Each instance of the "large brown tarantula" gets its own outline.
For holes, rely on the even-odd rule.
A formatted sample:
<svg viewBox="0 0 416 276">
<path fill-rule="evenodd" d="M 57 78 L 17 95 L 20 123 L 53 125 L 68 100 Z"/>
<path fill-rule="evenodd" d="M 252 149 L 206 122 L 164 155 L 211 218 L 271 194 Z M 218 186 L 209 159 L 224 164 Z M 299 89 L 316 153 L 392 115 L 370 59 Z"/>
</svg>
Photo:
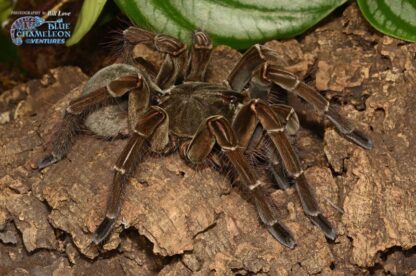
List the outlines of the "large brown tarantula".
<svg viewBox="0 0 416 276">
<path fill-rule="evenodd" d="M 182 157 L 192 164 L 198 164 L 210 157 L 214 147 L 219 148 L 236 172 L 246 191 L 252 197 L 261 220 L 275 239 L 290 248 L 295 247 L 295 242 L 289 230 L 279 221 L 275 206 L 265 192 L 264 185 L 248 159 L 264 137 L 272 141 L 268 161 L 272 166 L 280 159 L 288 179 L 294 182 L 305 213 L 313 222 L 320 227 L 329 239 L 335 239 L 335 230 L 322 214 L 307 182 L 300 163 L 286 135 L 295 133 L 300 125 L 293 107 L 281 104 L 270 104 L 268 100 L 273 86 L 277 86 L 300 97 L 313 106 L 316 111 L 326 116 L 345 137 L 364 148 L 370 149 L 373 143 L 361 132 L 357 130 L 344 118 L 334 111 L 327 100 L 314 89 L 302 82 L 293 74 L 273 64 L 278 56 L 274 51 L 257 43 L 246 51 L 223 84 L 213 84 L 205 82 L 205 74 L 212 50 L 212 44 L 207 34 L 201 31 L 193 32 L 193 45 L 189 51 L 184 44 L 171 36 L 149 32 L 136 27 L 131 27 L 123 32 L 127 44 L 134 45 L 141 43 L 152 49 L 164 54 L 164 61 L 155 77 L 141 67 L 126 63 L 111 65 L 99 71 L 86 84 L 83 95 L 70 103 L 66 110 L 61 128 L 52 139 L 51 152 L 38 162 L 39 170 L 62 159 L 68 152 L 79 125 L 84 123 L 96 133 L 107 136 L 116 135 L 122 127 L 116 122 L 112 130 L 100 123 L 103 108 L 107 108 L 113 100 L 128 94 L 128 123 L 131 133 L 127 144 L 115 164 L 113 186 L 105 217 L 93 235 L 93 242 L 99 244 L 107 237 L 113 226 L 120 210 L 123 187 L 143 154 L 144 147 L 148 143 L 153 152 L 167 153 L 178 149 Z M 89 122 L 94 115 L 95 124 Z M 280 175 L 275 173 L 277 182 Z"/>
</svg>

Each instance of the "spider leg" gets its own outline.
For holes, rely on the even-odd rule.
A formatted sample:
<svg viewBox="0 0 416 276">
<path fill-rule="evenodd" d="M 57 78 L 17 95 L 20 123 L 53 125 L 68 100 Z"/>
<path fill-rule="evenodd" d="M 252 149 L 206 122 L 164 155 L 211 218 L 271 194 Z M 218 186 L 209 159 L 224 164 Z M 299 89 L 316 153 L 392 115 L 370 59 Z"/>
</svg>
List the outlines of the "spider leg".
<svg viewBox="0 0 416 276">
<path fill-rule="evenodd" d="M 244 53 L 242 57 L 234 67 L 227 79 L 229 85 L 232 89 L 236 91 L 241 92 L 251 79 L 253 71 L 259 66 L 263 63 L 269 60 L 276 60 L 276 53 L 272 50 L 260 44 L 256 44 L 251 47 Z"/>
<path fill-rule="evenodd" d="M 297 76 L 290 72 L 282 69 L 277 66 L 264 63 L 262 69 L 264 78 L 272 82 L 286 90 L 291 92 L 300 97 L 309 103 L 320 113 L 327 117 L 340 132 L 348 139 L 358 145 L 366 149 L 371 149 L 373 146 L 373 142 L 361 131 L 355 128 L 350 121 L 338 114 L 333 107 L 331 107 L 327 99 L 320 94 L 315 89 L 299 80 Z"/>
<path fill-rule="evenodd" d="M 290 177 L 288 175 L 282 163 L 283 163 L 276 148 L 268 150 L 269 170 L 278 187 L 282 189 L 286 189 L 294 183 L 294 180 Z M 274 104 L 269 106 L 272 109 L 276 116 L 285 128 L 285 132 L 289 135 L 295 135 L 299 129 L 300 126 L 298 117 L 294 109 L 290 106 L 282 104 Z"/>
<path fill-rule="evenodd" d="M 142 156 L 142 150 L 144 142 L 149 139 L 161 128 L 167 130 L 168 118 L 164 110 L 156 106 L 152 106 L 142 116 L 133 130 L 133 134 L 129 139 L 126 145 L 116 162 L 114 168 L 115 173 L 114 174 L 112 191 L 108 203 L 105 217 L 94 232 L 93 238 L 93 242 L 97 244 L 101 243 L 109 234 L 114 224 L 119 212 L 124 184 L 127 182 L 129 177 L 133 172 L 138 162 Z M 169 134 L 165 131 L 165 137 Z"/>
<path fill-rule="evenodd" d="M 279 221 L 276 208 L 270 198 L 266 196 L 262 186 L 263 182 L 258 177 L 254 169 L 249 164 L 245 158 L 243 153 L 243 149 L 238 145 L 238 141 L 236 135 L 229 122 L 223 116 L 212 116 L 202 123 L 200 127 L 188 146 L 186 152 L 186 158 L 193 163 L 198 163 L 204 160 L 209 155 L 216 142 L 220 147 L 238 173 L 248 193 L 253 197 L 257 211 L 262 222 L 266 225 L 268 230 L 273 236 L 277 240 L 287 247 L 292 248 L 295 246 L 295 242 L 289 230 Z"/>
<path fill-rule="evenodd" d="M 253 150 L 260 145 L 260 140 L 262 140 L 262 127 L 258 126 L 258 122 L 257 118 L 251 115 L 251 109 L 250 105 L 244 105 L 240 110 L 240 111 L 234 119 L 232 124 L 234 129 L 236 133 L 239 138 L 239 144 L 244 148 L 249 150 Z M 297 115 L 293 108 L 287 105 L 281 104 L 273 104 L 269 105 L 270 109 L 276 114 L 276 118 L 282 126 L 284 131 L 285 131 L 290 135 L 295 135 L 299 128 L 299 120 Z M 254 130 L 252 131 L 247 131 L 247 129 Z"/>
<path fill-rule="evenodd" d="M 59 124 L 58 129 L 54 134 L 51 140 L 51 151 L 37 162 L 37 166 L 39 170 L 51 165 L 59 161 L 67 155 L 73 143 L 82 123 L 86 116 L 96 109 L 104 105 L 111 103 L 114 98 L 121 96 L 133 89 L 134 90 L 142 85 L 142 80 L 141 76 L 135 75 L 125 75 L 127 76 L 122 76 L 112 81 L 105 87 L 100 88 L 88 94 L 82 96 L 72 101 L 66 109 L 62 122 Z"/>
<path fill-rule="evenodd" d="M 248 113 L 241 112 L 234 120 L 233 125 L 237 133 L 237 137 L 241 137 L 248 133 L 252 135 L 247 135 L 244 137 L 250 137 L 247 144 L 240 141 L 240 145 L 244 147 L 246 153 L 261 152 L 262 160 L 267 162 L 267 170 L 274 180 L 273 185 L 282 189 L 286 189 L 293 184 L 293 180 L 287 174 L 282 164 L 282 161 L 279 157 L 277 150 L 269 145 L 265 140 L 265 133 L 263 127 L 259 124 L 257 124 L 253 132 L 247 132 L 247 130 L 244 126 L 246 121 L 250 121 L 251 120 L 242 115 Z M 299 121 L 296 113 L 292 107 L 282 104 L 274 104 L 269 106 L 274 112 L 281 123 L 285 128 L 285 132 L 290 135 L 295 135 L 299 128 Z"/>
<path fill-rule="evenodd" d="M 192 48 L 189 54 L 188 62 L 185 77 L 185 81 L 205 81 L 205 75 L 208 64 L 211 54 L 213 46 L 209 37 L 205 32 L 199 31 L 193 32 L 192 42 L 193 40 Z"/>
<path fill-rule="evenodd" d="M 130 27 L 123 32 L 123 34 L 127 43 L 134 45 L 141 43 L 165 55 L 164 61 L 156 77 L 155 82 L 161 89 L 166 89 L 175 84 L 176 80 L 182 77 L 187 58 L 186 51 L 186 45 L 177 39 L 171 36 L 163 34 L 156 34 L 137 27 Z"/>
<path fill-rule="evenodd" d="M 286 133 L 290 135 L 295 135 L 299 129 L 300 125 L 298 117 L 294 109 L 290 106 L 283 104 L 271 104 L 270 107 L 276 115 L 280 122 L 284 125 Z"/>
<path fill-rule="evenodd" d="M 239 113 L 233 122 L 233 126 L 240 125 L 238 129 L 240 133 L 245 132 L 250 134 L 254 132 L 254 127 L 258 120 L 272 141 L 281 158 L 288 176 L 296 181 L 295 185 L 304 210 L 314 223 L 321 227 L 327 237 L 334 240 L 336 235 L 335 231 L 326 219 L 321 214 L 312 190 L 307 182 L 299 161 L 284 132 L 285 128 L 285 124 L 282 122 L 282 118 L 275 112 L 275 108 L 270 107 L 266 102 L 256 99 L 258 100 L 253 100 L 241 108 Z M 243 119 L 253 123 L 241 126 Z M 242 147 L 247 146 L 244 144 L 240 144 Z"/>
<path fill-rule="evenodd" d="M 58 125 L 58 129 L 54 134 L 51 141 L 51 152 L 39 160 L 37 164 L 38 169 L 40 170 L 61 160 L 69 151 L 81 123 L 86 114 L 92 109 L 94 109 L 107 102 L 112 98 L 105 87 L 72 101 L 66 110 L 62 122 Z"/>
<path fill-rule="evenodd" d="M 262 66 L 262 74 L 264 79 L 274 83 L 286 90 L 293 93 L 312 105 L 318 112 L 324 114 L 333 124 L 339 131 L 345 137 L 356 144 L 366 149 L 371 149 L 373 145 L 372 141 L 362 132 L 354 127 L 351 122 L 337 113 L 333 107 L 331 107 L 329 101 L 310 86 L 300 81 L 297 76 L 290 72 L 282 69 L 277 66 L 266 63 Z"/>
<path fill-rule="evenodd" d="M 254 157 L 256 161 L 264 162 L 267 166 L 265 169 L 267 173 L 271 176 L 273 180 L 273 186 L 282 189 L 286 189 L 291 186 L 294 182 L 287 174 L 283 166 L 280 158 L 276 149 L 268 144 L 264 129 L 260 124 L 257 124 L 247 144 L 242 146 L 245 150 L 245 155 L 250 155 Z M 242 122 L 241 121 L 237 123 L 233 123 L 233 125 L 236 129 Z M 240 128 L 240 130 L 246 131 L 248 129 Z M 241 117 L 237 115 L 236 119 L 241 119 Z M 237 132 L 237 138 L 239 135 Z"/>
<path fill-rule="evenodd" d="M 237 65 L 233 70 L 237 72 L 234 74 L 242 74 L 241 72 L 247 73 L 245 81 L 249 81 L 249 87 L 248 92 L 251 99 L 255 99 L 268 100 L 273 84 L 270 80 L 265 79 L 263 76 L 262 68 L 258 67 L 254 69 L 249 77 L 247 72 L 242 69 L 243 67 Z M 287 105 L 281 104 L 273 104 L 269 106 L 278 114 L 279 120 L 284 124 L 288 133 L 292 135 L 298 131 L 299 127 L 299 120 L 293 108 Z M 235 128 L 236 127 L 240 126 L 244 128 L 245 126 L 244 122 L 250 118 L 246 118 L 240 117 L 241 120 L 235 124 Z M 247 134 L 245 130 L 244 130 L 238 134 Z M 257 121 L 252 119 L 251 124 Z M 263 60 L 258 57 L 260 61 Z M 248 107 L 244 107 L 247 109 Z M 245 114 L 244 112 L 241 114 Z M 242 144 L 246 145 L 245 143 Z"/>
<path fill-rule="evenodd" d="M 250 78 L 249 84 L 249 88 L 248 90 L 250 98 L 255 99 L 261 99 L 266 100 L 268 99 L 273 86 L 272 82 L 263 79 L 262 75 L 261 74 L 261 68 L 256 68 L 252 73 L 251 80 Z"/>
<path fill-rule="evenodd" d="M 284 190 L 288 188 L 293 184 L 296 182 L 291 178 L 289 177 L 282 163 L 282 161 L 277 150 L 277 149 L 267 146 L 267 150 L 268 156 L 267 155 L 268 163 L 268 170 L 274 180 L 273 185 L 276 187 Z"/>
<path fill-rule="evenodd" d="M 281 87 L 286 90 L 295 94 L 302 98 L 313 106 L 319 112 L 324 114 L 345 137 L 360 146 L 366 149 L 371 149 L 373 145 L 372 141 L 362 132 L 354 127 L 348 120 L 340 115 L 332 108 L 327 100 L 314 89 L 299 80 L 296 75 L 277 66 L 266 62 L 277 61 L 276 54 L 273 50 L 261 45 L 257 44 L 247 50 L 229 75 L 227 80 L 230 87 L 240 93 L 252 78 L 253 84 L 250 84 L 250 93 L 252 98 L 258 98 L 265 99 L 265 93 L 268 94 L 270 90 L 270 84 L 273 83 Z"/>
</svg>

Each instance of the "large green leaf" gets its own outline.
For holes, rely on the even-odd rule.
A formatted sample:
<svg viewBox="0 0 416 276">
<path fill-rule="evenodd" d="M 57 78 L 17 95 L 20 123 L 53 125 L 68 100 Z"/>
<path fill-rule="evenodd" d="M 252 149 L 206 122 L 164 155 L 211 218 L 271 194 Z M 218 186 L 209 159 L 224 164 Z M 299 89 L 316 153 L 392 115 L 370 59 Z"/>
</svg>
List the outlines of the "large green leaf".
<svg viewBox="0 0 416 276">
<path fill-rule="evenodd" d="M 416 0 L 358 0 L 359 6 L 363 14 L 373 27 L 384 33 L 407 41 L 416 42 Z"/>
<path fill-rule="evenodd" d="M 82 6 L 80 14 L 76 24 L 74 32 L 71 37 L 71 38 L 66 41 L 66 46 L 70 46 L 79 42 L 84 35 L 90 30 L 96 21 L 102 10 L 107 0 L 84 0 L 83 6 Z"/>
<path fill-rule="evenodd" d="M 189 41 L 191 30 L 202 29 L 208 32 L 216 44 L 227 44 L 236 48 L 246 48 L 254 43 L 269 40 L 273 38 L 287 38 L 300 34 L 318 22 L 347 0 L 261 0 L 255 1 L 243 0 L 123 0 L 115 0 L 120 9 L 136 24 L 158 32 L 169 34 L 179 38 L 184 41 Z"/>
</svg>

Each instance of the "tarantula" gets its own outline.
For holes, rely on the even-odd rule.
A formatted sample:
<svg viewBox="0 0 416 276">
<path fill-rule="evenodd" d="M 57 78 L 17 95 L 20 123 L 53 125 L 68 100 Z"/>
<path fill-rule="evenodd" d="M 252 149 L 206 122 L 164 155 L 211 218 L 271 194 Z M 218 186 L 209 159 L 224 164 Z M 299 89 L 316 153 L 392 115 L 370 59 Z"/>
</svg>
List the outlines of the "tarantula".
<svg viewBox="0 0 416 276">
<path fill-rule="evenodd" d="M 300 97 L 313 106 L 315 110 L 330 120 L 342 135 L 363 148 L 370 149 L 373 143 L 360 131 L 354 128 L 350 122 L 335 112 L 327 100 L 314 89 L 302 82 L 292 73 L 284 70 L 272 63 L 278 57 L 274 51 L 258 43 L 246 51 L 222 85 L 205 82 L 205 74 L 213 46 L 207 34 L 201 31 L 194 31 L 190 50 L 183 43 L 171 36 L 153 33 L 136 27 L 130 27 L 122 33 L 128 45 L 142 44 L 163 54 L 164 60 L 158 72 L 154 76 L 142 67 L 124 63 L 109 65 L 98 72 L 86 83 L 82 96 L 71 102 L 67 108 L 60 128 L 52 138 L 50 151 L 38 163 L 38 168 L 42 169 L 64 158 L 70 148 L 80 124 L 86 123 L 93 116 L 100 121 L 100 109 L 106 108 L 116 99 L 128 96 L 128 125 L 131 130 L 129 139 L 114 166 L 113 188 L 107 206 L 106 215 L 93 234 L 93 242 L 98 245 L 108 236 L 120 211 L 123 187 L 136 166 L 147 143 L 153 152 L 166 153 L 178 150 L 183 158 L 192 164 L 198 164 L 210 157 L 214 147 L 219 148 L 236 172 L 246 191 L 253 199 L 260 219 L 274 238 L 287 247 L 292 248 L 296 245 L 291 233 L 278 219 L 275 205 L 265 192 L 264 183 L 248 159 L 253 149 L 259 146 L 262 136 L 272 141 L 269 157 L 274 165 L 279 159 L 289 180 L 294 181 L 304 211 L 314 224 L 320 227 L 329 239 L 335 239 L 336 231 L 321 213 L 294 150 L 288 140 L 287 134 L 294 134 L 299 126 L 298 118 L 292 107 L 282 104 L 270 104 L 268 98 L 273 91 L 272 87 L 277 86 Z M 121 127 L 116 125 L 114 130 L 100 130 L 100 123 L 96 123 L 94 132 L 105 131 L 105 135 L 116 136 Z"/>
</svg>

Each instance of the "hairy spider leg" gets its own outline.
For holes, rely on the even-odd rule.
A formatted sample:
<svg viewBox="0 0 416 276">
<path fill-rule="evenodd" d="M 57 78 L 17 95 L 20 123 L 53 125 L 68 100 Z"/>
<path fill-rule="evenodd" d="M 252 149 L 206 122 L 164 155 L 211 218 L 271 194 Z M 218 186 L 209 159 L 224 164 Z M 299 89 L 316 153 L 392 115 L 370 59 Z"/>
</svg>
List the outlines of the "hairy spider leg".
<svg viewBox="0 0 416 276">
<path fill-rule="evenodd" d="M 267 167 L 269 175 L 271 176 L 274 181 L 273 182 L 273 187 L 278 188 L 285 190 L 292 186 L 295 182 L 287 173 L 284 167 L 283 162 L 279 155 L 278 150 L 273 147 L 267 144 L 266 148 L 268 155 L 267 153 L 268 163 L 268 167 Z"/>
<path fill-rule="evenodd" d="M 294 182 L 287 174 L 282 165 L 282 162 L 276 149 L 272 148 L 268 145 L 267 138 L 263 137 L 265 133 L 262 127 L 258 123 L 252 137 L 248 137 L 250 140 L 247 145 L 244 143 L 247 153 L 259 151 L 264 153 L 263 159 L 268 165 L 267 171 L 274 180 L 273 185 L 283 189 L 287 188 Z M 273 83 L 263 78 L 261 67 L 257 67 L 252 73 L 249 83 L 248 93 L 251 99 L 258 99 L 269 100 L 272 89 Z M 290 106 L 283 104 L 274 104 L 269 106 L 271 107 L 281 121 L 281 122 L 285 127 L 285 132 L 290 135 L 295 135 L 299 128 L 299 119 L 294 109 Z M 238 128 L 238 126 L 246 123 L 241 121 L 235 124 L 233 123 L 234 127 Z M 243 133 L 238 133 L 242 135 L 246 134 L 243 130 Z M 251 53 L 258 53 L 258 50 Z"/>
<path fill-rule="evenodd" d="M 59 124 L 51 139 L 50 152 L 39 160 L 36 167 L 40 170 L 57 162 L 65 157 L 69 151 L 75 139 L 76 135 L 80 131 L 80 126 L 85 117 L 94 110 L 106 104 L 109 104 L 112 98 L 105 87 L 97 90 L 87 95 L 81 97 L 71 102 L 67 108 L 63 117 L 63 119 Z"/>
<path fill-rule="evenodd" d="M 239 146 L 236 135 L 229 122 L 223 116 L 216 116 L 212 116 L 205 120 L 200 126 L 197 132 L 188 146 L 186 156 L 189 161 L 196 164 L 202 162 L 209 154 L 212 150 L 215 144 L 218 144 L 224 153 L 228 158 L 242 180 L 245 190 L 253 197 L 257 211 L 262 222 L 266 225 L 268 230 L 272 235 L 276 239 L 284 245 L 292 249 L 296 244 L 289 230 L 279 221 L 276 208 L 270 198 L 266 196 L 262 186 L 264 183 L 260 180 L 255 171 L 249 164 L 245 158 L 242 147 Z"/>
<path fill-rule="evenodd" d="M 246 156 L 250 157 L 254 163 L 259 162 L 267 166 L 262 169 L 273 179 L 272 186 L 276 188 L 285 189 L 289 188 L 294 182 L 287 174 L 282 165 L 281 159 L 275 147 L 270 145 L 270 141 L 261 125 L 257 124 L 254 131 L 252 136 L 249 141 L 246 147 L 244 152 Z"/>
<path fill-rule="evenodd" d="M 155 79 L 155 83 L 163 90 L 173 85 L 179 79 L 183 77 L 185 81 L 204 81 L 206 71 L 210 58 L 213 46 L 209 37 L 204 31 L 195 31 L 192 36 L 192 49 L 186 54 L 186 45 L 174 37 L 162 34 L 157 34 L 135 27 L 130 27 L 123 32 L 125 40 L 130 44 L 143 44 L 165 55 L 163 63 Z"/>
<path fill-rule="evenodd" d="M 166 89 L 174 85 L 177 80 L 183 78 L 184 67 L 185 67 L 187 58 L 186 49 L 186 45 L 177 39 L 171 36 L 163 34 L 157 34 L 135 27 L 130 27 L 123 32 L 126 42 L 134 45 L 138 44 L 142 44 L 165 55 L 164 60 L 154 82 L 162 89 Z"/>
<path fill-rule="evenodd" d="M 234 121 L 232 126 L 236 129 L 236 133 L 241 135 L 240 145 L 245 149 L 248 138 L 255 130 L 258 123 L 265 129 L 280 157 L 287 173 L 289 177 L 295 180 L 295 186 L 301 201 L 304 210 L 314 223 L 321 227 L 327 237 L 331 239 L 335 239 L 336 234 L 334 229 L 326 219 L 321 214 L 313 192 L 306 179 L 300 163 L 285 133 L 285 118 L 280 114 L 281 110 L 278 108 L 273 108 L 263 100 L 255 99 L 243 106 Z M 244 121 L 249 122 L 249 124 L 240 124 Z"/>
<path fill-rule="evenodd" d="M 281 189 L 286 189 L 294 183 L 294 182 L 287 173 L 282 163 L 283 163 L 276 148 L 272 146 L 267 142 L 259 143 L 254 147 L 261 149 L 262 147 L 267 164 L 267 168 L 269 173 L 274 180 L 273 185 Z M 299 120 L 297 115 L 294 109 L 290 106 L 282 104 L 271 104 L 270 107 L 273 111 L 275 113 L 276 117 L 284 127 L 284 131 L 289 135 L 295 135 L 299 128 Z M 264 130 L 260 124 L 257 124 L 256 128 L 254 132 L 253 137 L 256 137 L 256 132 L 261 132 L 262 136 L 266 136 Z M 239 121 L 245 117 L 241 116 L 237 116 L 232 124 L 236 129 L 238 125 L 245 123 Z M 250 142 L 248 143 L 246 151 L 250 152 L 252 145 L 253 138 L 251 138 Z M 263 137 L 262 140 L 263 141 L 268 137 Z"/>
<path fill-rule="evenodd" d="M 57 162 L 62 159 L 67 155 L 84 120 L 87 115 L 98 108 L 111 103 L 115 98 L 120 97 L 131 90 L 141 86 L 141 77 L 137 75 L 126 75 L 110 82 L 106 87 L 102 87 L 88 94 L 82 96 L 72 101 L 66 109 L 62 122 L 59 125 L 57 130 L 51 138 L 51 152 L 39 160 L 37 166 L 39 170 L 40 170 Z"/>
<path fill-rule="evenodd" d="M 109 234 L 113 227 L 120 210 L 123 188 L 129 177 L 134 171 L 143 154 L 143 146 L 144 142 L 149 140 L 157 131 L 160 128 L 167 130 L 164 126 L 168 125 L 168 118 L 166 112 L 162 109 L 152 105 L 143 115 L 133 130 L 132 136 L 129 139 L 125 147 L 116 162 L 114 168 L 114 174 L 112 191 L 108 203 L 105 217 L 94 232 L 93 238 L 93 242 L 97 244 L 101 243 Z M 166 131 L 166 138 L 168 134 Z"/>
<path fill-rule="evenodd" d="M 313 88 L 300 81 L 296 75 L 277 66 L 269 63 L 276 60 L 276 53 L 272 50 L 264 46 L 256 44 L 248 49 L 238 63 L 234 67 L 227 80 L 230 87 L 238 91 L 242 91 L 249 82 L 254 72 L 260 68 L 260 75 L 264 82 L 273 83 L 290 92 L 302 98 L 314 107 L 317 112 L 325 115 L 333 124 L 343 136 L 358 145 L 366 149 L 371 149 L 373 145 L 372 141 L 362 132 L 354 127 L 348 120 L 340 115 L 331 107 L 329 102 Z"/>
<path fill-rule="evenodd" d="M 300 81 L 297 76 L 290 72 L 282 69 L 275 65 L 271 65 L 267 63 L 264 63 L 262 69 L 264 78 L 272 82 L 286 90 L 293 93 L 312 105 L 318 113 L 324 114 L 333 124 L 344 137 L 358 145 L 366 149 L 371 149 L 373 145 L 372 141 L 361 131 L 355 128 L 350 121 L 338 114 L 332 106 L 331 108 L 329 101 L 310 86 Z"/>
<path fill-rule="evenodd" d="M 263 63 L 269 60 L 276 60 L 276 52 L 264 46 L 256 44 L 250 47 L 243 55 L 236 65 L 234 67 L 227 79 L 228 84 L 234 91 L 242 92 L 252 77 L 253 72 Z"/>
<path fill-rule="evenodd" d="M 192 47 L 189 53 L 188 58 L 188 62 L 186 66 L 185 81 L 205 81 L 205 75 L 208 64 L 210 59 L 213 46 L 211 41 L 209 37 L 205 32 L 199 31 L 195 31 L 192 36 Z"/>
</svg>

